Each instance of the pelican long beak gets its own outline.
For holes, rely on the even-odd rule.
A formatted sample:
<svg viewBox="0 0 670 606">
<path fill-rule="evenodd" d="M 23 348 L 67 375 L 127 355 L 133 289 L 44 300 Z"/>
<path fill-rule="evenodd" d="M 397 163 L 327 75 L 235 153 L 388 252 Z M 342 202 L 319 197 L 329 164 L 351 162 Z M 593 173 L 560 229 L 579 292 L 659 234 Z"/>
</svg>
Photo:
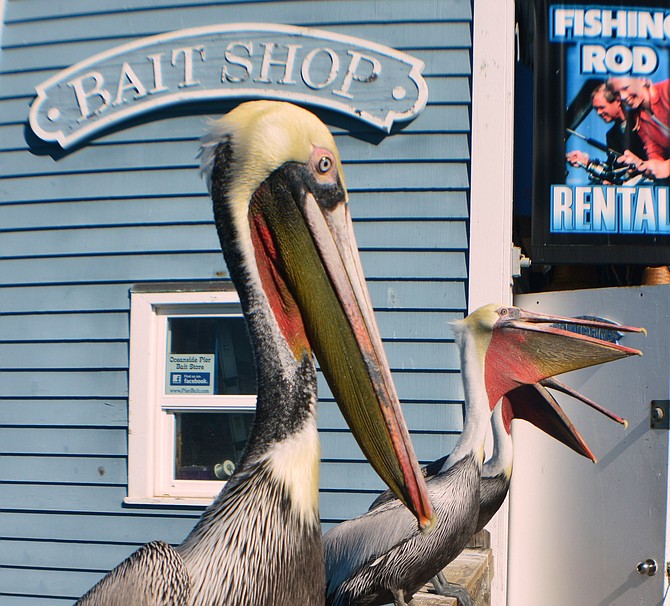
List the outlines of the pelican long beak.
<svg viewBox="0 0 670 606">
<path fill-rule="evenodd" d="M 378 331 L 363 274 L 346 201 L 346 193 L 342 186 L 340 199 L 321 205 L 305 185 L 300 166 L 293 164 L 278 168 L 254 195 L 263 197 L 262 203 L 251 205 L 252 237 L 267 242 L 262 247 L 277 268 L 274 280 L 283 281 L 302 317 L 305 332 L 335 399 L 363 452 L 379 475 L 416 516 L 422 529 L 431 528 L 435 517 L 427 493 L 426 485 L 415 456 Z"/>
<path fill-rule="evenodd" d="M 582 437 L 553 396 L 542 386 L 542 385 L 537 384 L 533 385 L 521 385 L 503 397 L 503 416 L 508 424 L 507 416 L 525 420 L 534 425 L 547 434 L 570 448 L 577 453 L 589 459 L 595 463 L 597 459 Z"/>
<path fill-rule="evenodd" d="M 610 419 L 627 427 L 627 421 L 571 388 L 551 378 L 542 381 L 541 384 L 525 385 L 516 388 L 503 397 L 503 417 L 508 430 L 512 418 L 519 418 L 527 421 L 581 455 L 596 463 L 597 459 L 580 434 L 556 400 L 545 387 L 550 387 L 568 395 L 584 403 Z"/>
<path fill-rule="evenodd" d="M 558 374 L 607 362 L 633 355 L 642 355 L 639 350 L 593 336 L 601 331 L 611 335 L 613 330 L 620 333 L 629 332 L 646 332 L 641 328 L 617 325 L 596 320 L 563 317 L 530 312 L 516 308 L 506 308 L 506 312 L 495 324 L 492 337 L 486 353 L 485 372 L 487 390 L 491 401 L 496 401 L 505 394 L 521 384 L 531 385 Z"/>
<path fill-rule="evenodd" d="M 588 406 L 619 424 L 623 425 L 625 430 L 628 426 L 628 421 L 615 413 L 609 410 L 570 387 L 564 384 L 553 377 L 541 381 L 541 385 L 544 387 L 550 388 L 570 396 L 584 403 Z"/>
</svg>

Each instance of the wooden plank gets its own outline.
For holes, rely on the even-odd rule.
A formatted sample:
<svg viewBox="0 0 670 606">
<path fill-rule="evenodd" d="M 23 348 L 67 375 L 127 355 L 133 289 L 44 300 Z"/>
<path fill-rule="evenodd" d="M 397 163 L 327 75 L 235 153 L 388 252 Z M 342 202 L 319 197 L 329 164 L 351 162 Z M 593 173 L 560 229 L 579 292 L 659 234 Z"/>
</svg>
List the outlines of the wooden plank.
<svg viewBox="0 0 670 606">
<path fill-rule="evenodd" d="M 83 400 L 71 400 L 66 398 L 61 400 L 1 400 L 0 405 L 0 416 L 3 424 L 29 428 L 41 426 L 72 428 L 81 427 L 88 428 L 92 427 L 125 429 L 127 425 L 127 403 L 125 399 Z M 403 400 L 403 409 L 409 425 L 415 430 L 449 430 L 460 431 L 462 414 L 460 400 L 446 401 L 433 399 L 427 403 L 414 402 L 409 400 Z M 319 425 L 321 429 L 344 429 L 345 424 L 337 407 L 333 402 L 325 399 L 320 402 Z"/>
<path fill-rule="evenodd" d="M 464 309 L 466 300 L 465 295 L 464 282 L 414 282 L 410 281 L 398 282 L 389 281 L 387 282 L 369 282 L 368 286 L 373 304 L 376 309 L 390 310 L 395 309 L 432 309 L 453 310 Z"/>
<path fill-rule="evenodd" d="M 402 408 L 404 417 L 409 427 L 411 427 L 413 432 L 442 432 L 446 435 L 457 435 L 462 431 L 463 421 L 463 406 L 461 402 L 456 403 L 434 402 L 424 403 L 408 401 L 402 401 Z M 319 430 L 323 432 L 349 430 L 336 403 L 321 401 L 319 405 Z M 422 459 L 422 463 L 429 463 L 434 459 L 429 457 Z"/>
<path fill-rule="evenodd" d="M 6 232 L 0 239 L 0 254 L 7 259 L 27 257 L 99 254 L 140 253 L 147 255 L 170 252 L 189 253 L 193 252 L 216 253 L 216 262 L 220 259 L 220 246 L 216 230 L 212 224 L 200 225 L 170 225 L 95 227 L 84 229 L 73 229 Z M 356 238 L 360 249 L 455 249 L 466 250 L 468 245 L 465 221 L 379 221 L 361 221 L 355 225 Z M 134 281 L 138 278 L 129 277 L 128 281 Z M 217 265 L 215 271 L 220 271 L 221 265 Z"/>
<path fill-rule="evenodd" d="M 3 565 L 9 567 L 21 567 L 74 569 L 104 572 L 114 567 L 139 547 L 141 544 L 135 545 L 95 544 L 97 543 L 80 544 L 52 541 L 42 541 L 0 540 L 0 551 L 3 555 Z"/>
<path fill-rule="evenodd" d="M 370 505 L 376 496 L 377 491 L 373 492 L 363 493 L 354 492 L 349 493 L 328 493 L 328 499 L 321 498 L 320 512 L 321 520 L 330 523 L 343 521 L 357 516 L 367 511 Z"/>
<path fill-rule="evenodd" d="M 172 141 L 169 147 L 160 142 L 147 141 L 125 145 L 122 154 L 116 146 L 99 146 L 94 149 L 88 149 L 82 153 L 65 155 L 57 164 L 48 156 L 36 156 L 25 150 L 3 152 L 0 156 L 4 177 L 15 177 L 52 174 L 56 176 L 73 172 L 121 171 L 130 168 L 141 166 L 145 169 L 163 168 L 169 171 L 175 167 L 197 169 L 198 164 L 195 158 L 199 145 L 194 141 Z"/>
<path fill-rule="evenodd" d="M 431 192 L 358 192 L 350 195 L 350 206 L 352 217 L 355 221 L 359 219 L 382 219 L 390 217 L 401 219 L 428 219 L 465 218 L 469 217 L 466 192 L 462 191 L 453 191 Z"/>
<path fill-rule="evenodd" d="M 126 486 L 106 485 L 101 484 L 84 486 L 61 484 L 6 484 L 3 493 L 3 507 L 7 509 L 26 511 L 64 511 L 70 513 L 80 512 L 95 513 L 111 513 L 118 512 L 127 493 Z"/>
<path fill-rule="evenodd" d="M 96 284 L 92 285 L 79 285 L 75 286 L 65 285 L 18 287 L 3 287 L 3 313 L 30 312 L 83 312 L 92 311 L 103 312 L 116 311 L 127 312 L 129 308 L 129 290 L 130 284 Z"/>
<path fill-rule="evenodd" d="M 467 76 L 471 74 L 471 61 L 469 49 L 439 49 L 416 49 L 411 51 L 412 56 L 416 57 L 424 62 L 426 66 L 423 72 L 428 76 L 445 76 L 449 77 L 458 76 Z"/>
<path fill-rule="evenodd" d="M 3 230 L 9 230 L 71 227 L 112 226 L 121 224 L 132 225 L 185 223 L 213 223 L 212 202 L 204 192 L 195 196 L 174 198 L 152 198 L 144 197 L 124 199 L 47 202 L 38 201 L 30 203 L 0 205 L 0 219 Z"/>
<path fill-rule="evenodd" d="M 20 284 L 115 282 L 126 280 L 137 282 L 156 280 L 167 282 L 177 280 L 215 280 L 229 275 L 221 253 L 217 251 L 209 254 L 147 254 L 91 256 L 70 256 L 28 259 L 6 259 L 0 266 L 0 283 L 6 286 Z M 461 252 L 401 251 L 368 252 L 364 250 L 361 254 L 365 274 L 368 279 L 450 279 L 467 277 L 465 253 Z"/>
<path fill-rule="evenodd" d="M 471 48 L 472 42 L 470 24 L 466 20 L 459 21 L 460 18 L 467 19 L 471 17 L 462 17 L 453 15 L 454 22 L 442 22 L 431 25 L 424 23 L 399 23 L 394 27 L 390 27 L 385 23 L 348 24 L 342 25 L 333 24 L 326 27 L 330 31 L 335 31 L 340 33 L 374 41 L 412 54 L 416 49 L 427 48 Z"/>
<path fill-rule="evenodd" d="M 1 98 L 0 103 L 0 124 L 6 124 L 16 126 L 22 131 L 28 119 L 29 107 L 35 96 L 34 90 L 30 95 L 22 97 Z M 18 144 L 20 149 L 26 146 L 25 136 L 20 136 L 14 139 L 13 148 Z M 0 98 L 3 94 L 0 90 Z"/>
<path fill-rule="evenodd" d="M 31 370 L 23 372 L 0 371 L 0 396 L 12 398 L 25 397 L 31 398 L 40 397 L 81 397 L 85 398 L 94 397 L 127 396 L 127 371 L 119 370 L 68 371 L 35 371 Z"/>
<path fill-rule="evenodd" d="M 462 279 L 467 278 L 466 252 L 414 251 L 410 252 L 400 251 L 364 251 L 360 254 L 365 276 L 369 279 Z"/>
<path fill-rule="evenodd" d="M 0 229 L 4 231 L 47 228 L 52 229 L 58 228 L 116 226 L 122 224 L 127 226 L 168 224 L 213 223 L 212 202 L 205 192 L 191 197 L 169 198 L 144 198 L 79 201 L 28 202 L 21 204 L 0 204 Z M 468 217 L 467 197 L 464 191 L 423 192 L 371 192 L 356 192 L 350 196 L 350 208 L 354 222 L 360 219 L 386 219 L 390 217 L 406 219 L 443 219 Z"/>
<path fill-rule="evenodd" d="M 59 176 L 49 175 L 2 179 L 0 185 L 4 193 L 3 197 L 6 202 L 94 199 L 110 196 L 117 198 L 122 197 L 137 197 L 143 195 L 161 196 L 174 195 L 190 195 L 206 191 L 195 170 L 189 168 L 166 171 L 147 171 L 141 170 L 124 173 L 64 174 Z"/>
<path fill-rule="evenodd" d="M 221 252 L 217 251 L 207 254 L 144 254 L 97 256 L 82 257 L 76 256 L 6 260 L 0 267 L 0 282 L 6 286 L 18 284 L 32 285 L 36 284 L 63 283 L 73 284 L 77 283 L 130 281 L 134 283 L 152 281 L 171 282 L 181 280 L 191 281 L 200 280 L 213 280 L 229 276 Z"/>
<path fill-rule="evenodd" d="M 64 343 L 60 342 L 24 343 L 0 343 L 0 365 L 5 371 L 18 370 L 83 369 L 128 369 L 128 344 L 124 342 L 106 342 L 102 343 L 80 342 Z"/>
<path fill-rule="evenodd" d="M 6 539 L 29 539 L 70 541 L 140 545 L 153 540 L 161 539 L 173 544 L 181 543 L 200 516 L 204 507 L 195 509 L 184 507 L 182 512 L 166 513 L 155 509 L 145 508 L 134 513 L 126 511 L 117 515 L 56 513 L 3 511 L 0 517 L 0 536 Z"/>
<path fill-rule="evenodd" d="M 53 175 L 38 174 L 30 177 L 10 177 L 0 180 L 5 201 L 14 203 L 31 201 L 96 199 L 110 194 L 115 198 L 124 197 L 182 195 L 204 193 L 206 189 L 199 176 L 195 165 L 184 167 L 175 167 L 169 170 L 135 170 L 104 173 L 80 173 Z M 469 183 L 466 163 L 435 162 L 431 163 L 405 163 L 390 170 L 384 170 L 368 165 L 348 165 L 344 170 L 349 192 L 379 190 L 377 191 L 449 190 L 466 188 Z"/>
<path fill-rule="evenodd" d="M 12 602 L 12 606 L 45 606 L 45 601 L 43 597 L 26 595 L 20 595 L 13 593 L 0 592 L 0 596 L 6 596 L 11 598 Z M 71 606 L 72 602 L 72 599 L 68 597 L 51 597 L 49 600 L 48 606 Z"/>
<path fill-rule="evenodd" d="M 460 366 L 457 346 L 453 343 L 426 343 L 388 342 L 383 345 L 392 370 L 449 370 L 458 371 Z"/>
<path fill-rule="evenodd" d="M 336 137 L 339 152 L 345 164 L 345 174 L 349 164 L 354 163 L 389 161 L 395 162 L 406 161 L 411 162 L 445 160 L 461 160 L 469 158 L 469 141 L 467 135 L 459 133 L 448 134 L 444 133 L 407 133 L 403 132 L 395 135 L 383 138 L 377 145 L 372 145 L 368 142 L 349 137 Z"/>
<path fill-rule="evenodd" d="M 1 441 L 3 452 L 7 454 L 19 455 L 23 454 L 30 455 L 42 454 L 46 455 L 127 456 L 127 428 L 86 428 L 64 427 L 0 427 Z"/>
<path fill-rule="evenodd" d="M 43 399 L 27 400 L 4 399 L 0 400 L 0 418 L 5 425 L 22 426 L 32 426 L 47 425 L 53 427 L 61 426 L 66 427 L 96 427 L 127 428 L 128 422 L 128 404 L 125 398 L 110 398 L 95 400 L 79 399 L 75 400 L 66 397 L 62 399 Z"/>
<path fill-rule="evenodd" d="M 438 311 L 432 312 L 426 312 L 409 310 L 385 311 L 380 310 L 375 313 L 376 318 L 383 340 L 388 341 L 394 339 L 409 339 L 428 340 L 435 339 L 439 340 L 454 338 L 449 323 L 464 318 L 464 312 L 442 312 Z"/>
<path fill-rule="evenodd" d="M 117 146 L 101 145 L 80 154 L 65 155 L 58 163 L 54 163 L 49 156 L 37 156 L 26 150 L 0 152 L 0 161 L 3 165 L 3 177 L 30 176 L 36 174 L 59 174 L 73 172 L 113 171 L 136 167 L 172 169 L 175 165 L 197 169 L 198 163 L 195 156 L 199 148 L 197 137 L 199 132 L 195 130 L 193 140 L 181 141 L 171 141 L 168 147 L 161 141 L 144 141 L 126 144 L 121 155 Z M 387 137 L 377 145 L 351 138 L 342 139 L 339 149 L 341 156 L 347 164 L 382 161 L 387 162 L 413 161 L 462 160 L 469 158 L 468 137 L 464 134 L 411 134 Z"/>
<path fill-rule="evenodd" d="M 470 24 L 465 22 L 442 23 L 428 28 L 425 23 L 402 23 L 391 29 L 387 24 L 341 25 L 333 24 L 325 28 L 329 31 L 360 38 L 395 48 L 417 57 L 417 49 L 471 49 L 471 39 Z M 66 42 L 59 45 L 57 55 L 52 59 L 45 48 L 39 44 L 20 46 L 6 49 L 3 53 L 3 72 L 44 69 L 47 64 L 50 69 L 63 69 L 79 62 L 84 57 L 89 57 L 135 40 L 135 36 L 120 37 L 118 35 L 112 39 L 100 39 Z"/>
<path fill-rule="evenodd" d="M 380 493 L 384 488 L 384 484 L 368 462 L 341 462 L 322 462 L 320 468 L 320 491 L 322 496 L 322 500 L 327 500 L 331 491 L 338 491 L 345 487 L 349 490 L 362 491 L 378 490 Z M 374 498 L 374 496 L 370 498 L 370 503 Z"/>
<path fill-rule="evenodd" d="M 401 21 L 428 21 L 432 22 L 467 21 L 472 20 L 472 9 L 468 0 L 451 0 L 447 3 L 420 3 L 410 8 L 407 4 L 391 2 L 394 10 L 375 11 L 362 13 L 360 9 L 366 2 L 332 0 L 319 2 L 319 11 L 314 14 L 336 16 L 349 27 L 355 27 L 363 14 L 371 24 L 380 19 L 382 23 Z M 115 0 L 97 0 L 94 4 L 81 0 L 71 0 L 59 10 L 48 0 L 33 0 L 29 2 L 11 2 L 6 10 L 5 21 L 9 24 L 24 21 L 33 21 L 58 18 L 65 19 L 82 14 L 103 14 L 119 12 L 119 3 Z M 259 4 L 263 9 L 274 6 L 270 3 L 253 0 L 179 0 L 179 5 L 192 11 L 194 7 L 225 7 L 226 14 L 238 5 L 248 3 L 253 15 L 252 21 L 257 21 Z M 124 6 L 124 11 L 143 11 L 155 9 L 156 4 L 155 0 L 133 0 L 132 6 Z M 304 5 L 299 1 L 282 2 L 281 6 L 286 7 L 287 14 L 305 15 Z"/>
<path fill-rule="evenodd" d="M 144 253 L 194 251 L 210 252 L 221 251 L 217 235 L 213 225 L 173 225 L 120 227 L 8 232 L 2 235 L 0 246 L 0 253 L 4 258 L 51 255 L 81 255 L 95 253 L 127 253 L 131 252 Z"/>
<path fill-rule="evenodd" d="M 360 249 L 382 249 L 389 250 L 412 249 L 416 250 L 425 249 L 453 249 L 467 250 L 467 235 L 465 222 L 461 221 L 372 221 L 356 223 L 355 234 Z"/>
<path fill-rule="evenodd" d="M 397 370 L 392 374 L 400 400 L 409 402 L 416 401 L 430 402 L 459 401 L 463 400 L 462 382 L 459 373 L 440 371 L 411 372 Z M 319 373 L 317 377 L 318 382 L 319 396 L 321 400 L 334 400 L 324 377 Z"/>
<path fill-rule="evenodd" d="M 34 596 L 41 595 L 47 598 L 67 598 L 71 600 L 77 599 L 104 575 L 98 572 L 87 572 L 43 569 L 37 570 L 26 568 L 15 568 L 3 567 L 0 571 L 0 586 L 11 587 L 12 594 L 22 594 Z"/>
<path fill-rule="evenodd" d="M 3 44 L 8 47 L 72 41 L 80 40 L 93 31 L 98 38 L 113 38 L 124 32 L 132 31 L 138 38 L 174 30 L 177 23 L 181 29 L 211 23 L 212 7 L 199 4 L 193 6 L 181 2 L 177 6 L 147 11 L 119 10 L 118 4 L 108 10 L 92 14 L 90 3 L 81 13 L 73 12 L 69 18 L 49 19 L 49 27 L 36 27 L 43 13 L 38 13 L 32 19 L 11 21 L 3 35 Z M 439 3 L 416 3 L 415 7 L 401 3 L 371 4 L 367 2 L 330 0 L 313 5 L 301 2 L 263 3 L 263 22 L 288 23 L 327 29 L 331 23 L 353 24 L 413 22 L 427 20 L 440 20 L 451 21 L 471 19 L 470 3 L 464 0 L 452 1 L 441 7 Z M 226 7 L 225 22 L 258 22 L 258 5 L 254 3 L 237 3 Z"/>
<path fill-rule="evenodd" d="M 120 340 L 129 340 L 129 322 L 128 313 L 111 313 L 96 313 L 84 314 L 76 313 L 35 315 L 35 314 L 0 316 L 0 334 L 3 341 L 23 340 L 28 341 L 42 341 L 46 340 L 55 341 L 88 340 L 97 341 Z"/>
<path fill-rule="evenodd" d="M 0 458 L 0 475 L 4 482 L 42 482 L 47 481 L 56 483 L 117 484 L 127 484 L 127 475 L 126 470 L 127 462 L 125 457 L 111 458 L 111 457 L 39 456 L 35 455 L 23 456 L 6 455 Z"/>
<path fill-rule="evenodd" d="M 365 462 L 366 460 L 352 435 L 347 432 L 330 432 L 324 431 L 320 433 L 322 449 L 322 458 L 333 461 L 341 459 L 350 461 Z M 421 460 L 433 460 L 447 453 L 451 452 L 458 438 L 457 435 L 430 433 L 421 433 L 411 432 L 412 441 L 417 457 Z"/>
</svg>

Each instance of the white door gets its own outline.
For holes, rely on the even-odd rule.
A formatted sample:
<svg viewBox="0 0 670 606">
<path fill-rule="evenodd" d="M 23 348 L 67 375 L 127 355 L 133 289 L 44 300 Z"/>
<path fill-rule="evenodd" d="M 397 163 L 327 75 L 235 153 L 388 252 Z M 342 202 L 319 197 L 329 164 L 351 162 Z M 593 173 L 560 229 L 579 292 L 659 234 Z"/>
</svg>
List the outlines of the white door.
<svg viewBox="0 0 670 606">
<path fill-rule="evenodd" d="M 646 287 L 588 290 L 517 296 L 514 304 L 525 309 L 568 315 L 593 315 L 630 325 L 645 326 L 649 335 L 625 335 L 620 343 L 643 350 L 645 356 L 627 359 L 565 375 L 560 379 L 629 420 L 627 430 L 582 405 L 560 395 L 558 399 L 599 460 L 594 465 L 522 421 L 514 424 L 515 461 L 510 499 L 508 606 L 625 606 L 662 604 L 666 590 L 668 471 L 668 429 L 650 429 L 650 401 L 669 400 L 670 286 Z M 656 575 L 639 574 L 637 564 L 653 559 L 657 566 Z"/>
</svg>

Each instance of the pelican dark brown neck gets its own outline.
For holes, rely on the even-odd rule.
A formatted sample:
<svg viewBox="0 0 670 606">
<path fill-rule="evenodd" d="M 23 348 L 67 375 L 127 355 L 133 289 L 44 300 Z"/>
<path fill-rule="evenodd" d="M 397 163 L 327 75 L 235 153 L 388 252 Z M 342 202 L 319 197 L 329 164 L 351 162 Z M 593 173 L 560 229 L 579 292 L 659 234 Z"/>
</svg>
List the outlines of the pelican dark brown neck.
<svg viewBox="0 0 670 606">
<path fill-rule="evenodd" d="M 255 357 L 258 392 L 256 418 L 247 448 L 248 454 L 259 455 L 273 444 L 281 441 L 298 432 L 315 412 L 316 400 L 316 372 L 313 358 L 307 347 L 298 358 L 282 332 L 260 279 L 260 272 L 268 269 L 257 268 L 244 242 L 248 235 L 239 233 L 228 196 L 232 177 L 229 167 L 234 165 L 233 151 L 230 141 L 225 141 L 218 146 L 212 172 L 212 194 L 215 222 L 224 256 L 230 275 L 239 295 Z M 303 332 L 298 338 L 308 342 L 299 315 L 292 332 Z M 294 314 L 300 313 L 295 309 Z"/>
<path fill-rule="evenodd" d="M 316 606 L 323 602 L 323 556 L 318 511 L 318 472 L 319 454 L 316 424 L 316 368 L 311 354 L 306 350 L 298 359 L 282 334 L 260 279 L 250 234 L 240 232 L 239 217 L 235 218 L 229 197 L 230 176 L 229 167 L 234 164 L 230 142 L 223 142 L 217 150 L 212 173 L 212 195 L 216 225 L 226 263 L 239 296 L 255 358 L 258 394 L 255 420 L 244 454 L 233 476 L 178 549 L 188 568 L 192 586 L 193 603 L 199 606 L 214 604 L 263 604 L 278 606 L 289 602 Z"/>
</svg>

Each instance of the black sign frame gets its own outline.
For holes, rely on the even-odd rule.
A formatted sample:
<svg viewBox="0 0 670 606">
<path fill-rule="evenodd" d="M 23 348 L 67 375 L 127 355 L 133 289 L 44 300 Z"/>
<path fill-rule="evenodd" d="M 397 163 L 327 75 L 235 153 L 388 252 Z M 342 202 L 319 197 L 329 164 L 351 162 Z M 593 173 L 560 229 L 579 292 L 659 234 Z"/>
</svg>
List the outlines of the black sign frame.
<svg viewBox="0 0 670 606">
<path fill-rule="evenodd" d="M 664 12 L 670 24 L 670 7 L 664 0 L 645 0 L 643 4 L 599 1 L 592 2 L 537 0 L 535 24 L 534 91 L 533 196 L 532 217 L 531 254 L 533 262 L 551 264 L 630 264 L 663 265 L 670 264 L 670 233 L 659 233 L 661 222 L 648 232 L 649 222 L 639 222 L 634 225 L 646 233 L 622 232 L 617 215 L 617 232 L 589 231 L 588 221 L 595 215 L 587 212 L 579 215 L 583 220 L 580 231 L 555 227 L 561 214 L 553 211 L 559 195 L 553 186 L 566 184 L 567 174 L 566 152 L 570 146 L 569 137 L 588 137 L 588 133 L 571 134 L 565 129 L 580 123 L 584 116 L 575 115 L 575 107 L 580 105 L 574 82 L 571 94 L 569 78 L 578 78 L 582 88 L 579 92 L 591 103 L 587 74 L 582 73 L 584 62 L 574 62 L 575 50 L 588 41 L 585 37 L 576 36 L 572 39 L 557 40 L 555 34 L 558 28 L 552 21 L 558 8 L 568 10 L 648 11 L 652 13 Z M 670 55 L 670 30 L 663 41 L 643 41 L 604 36 L 594 42 L 608 48 L 615 45 L 652 47 L 658 52 Z M 668 67 L 670 58 L 663 56 L 662 72 L 649 74 L 650 79 L 654 82 L 670 78 Z M 667 190 L 659 192 L 659 188 L 667 188 L 668 180 L 660 181 L 649 184 L 654 196 L 666 196 Z M 606 188 L 615 186 L 605 180 L 596 185 L 600 196 L 608 192 Z M 622 75 L 609 72 L 594 74 L 594 80 L 606 81 L 609 76 Z M 598 148 L 594 148 L 594 157 L 599 154 Z M 633 187 L 624 182 L 621 187 Z M 593 191 L 585 197 L 597 195 Z M 573 195 L 566 187 L 567 196 Z M 563 27 L 563 31 L 572 31 Z"/>
</svg>

